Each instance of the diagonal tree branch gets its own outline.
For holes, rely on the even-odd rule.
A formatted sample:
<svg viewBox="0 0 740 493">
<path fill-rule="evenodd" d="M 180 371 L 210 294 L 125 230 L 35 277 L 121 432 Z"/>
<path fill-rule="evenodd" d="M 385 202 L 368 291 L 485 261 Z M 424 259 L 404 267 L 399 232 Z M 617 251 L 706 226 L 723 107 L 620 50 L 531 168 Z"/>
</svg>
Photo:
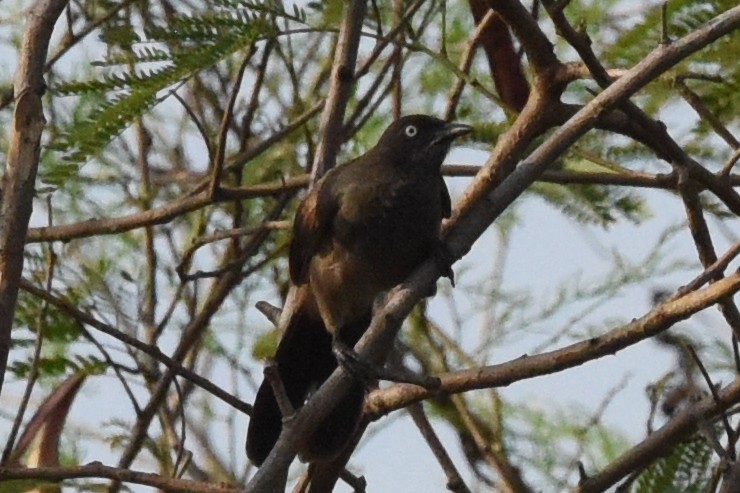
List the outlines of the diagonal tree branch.
<svg viewBox="0 0 740 493">
<path fill-rule="evenodd" d="M 577 366 L 589 361 L 610 355 L 666 330 L 678 322 L 740 291 L 740 274 L 734 274 L 703 289 L 672 297 L 667 301 L 657 306 L 642 317 L 602 335 L 555 350 L 532 356 L 524 356 L 505 363 L 455 372 L 442 376 L 439 392 L 443 394 L 462 392 L 475 389 L 506 386 L 520 380 L 553 373 Z M 397 384 L 386 389 L 375 391 L 368 400 L 367 409 L 374 415 L 381 415 L 435 395 L 433 391 L 406 384 Z"/>
<path fill-rule="evenodd" d="M 649 138 L 639 140 L 655 151 L 659 157 L 667 161 L 676 168 L 687 170 L 691 177 L 713 193 L 736 215 L 740 215 L 740 196 L 720 177 L 714 175 L 686 153 L 682 147 L 670 136 L 664 124 L 651 118 L 629 100 L 620 101 L 620 109 L 638 125 L 642 127 L 643 131 Z M 564 15 L 560 4 L 556 4 L 549 0 L 544 3 L 558 31 L 574 48 L 579 54 L 590 71 L 595 81 L 603 88 L 607 88 L 613 81 L 592 50 L 590 40 L 586 34 L 577 32 Z M 721 18 L 726 19 L 736 29 L 736 19 L 739 14 L 740 6 L 728 10 L 709 23 L 716 22 Z M 667 50 L 676 45 L 666 43 L 659 47 Z"/>
</svg>

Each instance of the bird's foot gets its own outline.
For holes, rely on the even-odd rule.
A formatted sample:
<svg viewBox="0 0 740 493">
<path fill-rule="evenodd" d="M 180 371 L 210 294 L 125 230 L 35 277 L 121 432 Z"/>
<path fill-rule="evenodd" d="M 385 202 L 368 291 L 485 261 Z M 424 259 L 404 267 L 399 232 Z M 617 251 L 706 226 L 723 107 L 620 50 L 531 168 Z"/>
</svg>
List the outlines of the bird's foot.
<svg viewBox="0 0 740 493">
<path fill-rule="evenodd" d="M 350 347 L 335 336 L 332 342 L 332 350 L 339 365 L 354 379 L 359 382 L 367 389 L 371 387 L 374 381 L 378 379 L 376 368 L 368 362 L 364 360 Z"/>
<path fill-rule="evenodd" d="M 355 351 L 340 340 L 335 337 L 333 340 L 333 351 L 338 363 L 347 373 L 364 386 L 368 390 L 372 388 L 376 380 L 384 380 L 399 383 L 406 383 L 420 386 L 427 389 L 438 389 L 441 384 L 439 378 L 423 375 L 416 374 L 406 369 L 391 369 L 375 365 L 361 358 Z"/>
</svg>

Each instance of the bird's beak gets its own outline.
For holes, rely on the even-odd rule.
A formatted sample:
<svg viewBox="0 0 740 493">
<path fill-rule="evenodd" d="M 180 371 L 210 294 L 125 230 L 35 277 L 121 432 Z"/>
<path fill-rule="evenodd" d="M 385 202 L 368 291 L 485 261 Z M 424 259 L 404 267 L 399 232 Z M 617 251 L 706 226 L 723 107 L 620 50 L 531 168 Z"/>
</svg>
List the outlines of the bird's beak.
<svg viewBox="0 0 740 493">
<path fill-rule="evenodd" d="M 469 133 L 473 130 L 471 126 L 459 123 L 451 123 L 447 123 L 439 132 L 437 136 L 434 140 L 436 144 L 436 142 L 451 140 L 460 136 L 465 135 Z"/>
</svg>

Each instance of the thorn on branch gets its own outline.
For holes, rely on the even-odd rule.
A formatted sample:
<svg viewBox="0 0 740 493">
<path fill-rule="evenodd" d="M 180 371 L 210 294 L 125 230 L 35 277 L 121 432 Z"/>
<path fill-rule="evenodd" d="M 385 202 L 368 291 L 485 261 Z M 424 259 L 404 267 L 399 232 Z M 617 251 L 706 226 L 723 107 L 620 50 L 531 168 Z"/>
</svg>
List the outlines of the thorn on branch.
<svg viewBox="0 0 740 493">
<path fill-rule="evenodd" d="M 273 325 L 277 326 L 280 317 L 282 312 L 280 308 L 271 304 L 266 301 L 258 301 L 255 306 Z"/>
<path fill-rule="evenodd" d="M 356 476 L 347 470 L 343 469 L 339 476 L 343 481 L 353 488 L 355 493 L 366 493 L 367 482 L 363 475 Z"/>
<path fill-rule="evenodd" d="M 661 10 L 662 8 L 661 15 L 662 28 L 661 37 L 661 44 L 664 45 L 670 44 L 671 42 L 668 32 L 668 3 L 667 1 L 662 4 Z"/>
<path fill-rule="evenodd" d="M 585 21 L 581 21 L 578 25 L 576 30 L 576 34 L 578 37 L 582 45 L 588 47 L 592 46 L 593 42 L 588 33 L 587 25 Z"/>
</svg>

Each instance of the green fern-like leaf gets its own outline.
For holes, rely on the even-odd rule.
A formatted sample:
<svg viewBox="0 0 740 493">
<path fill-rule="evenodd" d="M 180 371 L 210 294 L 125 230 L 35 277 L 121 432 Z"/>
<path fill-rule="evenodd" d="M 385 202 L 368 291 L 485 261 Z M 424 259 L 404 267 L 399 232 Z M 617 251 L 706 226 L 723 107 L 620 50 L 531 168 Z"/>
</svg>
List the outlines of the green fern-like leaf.
<svg viewBox="0 0 740 493">
<path fill-rule="evenodd" d="M 735 62 L 740 54 L 740 32 L 736 31 L 726 36 L 679 64 L 664 76 L 660 82 L 652 85 L 646 92 L 648 98 L 642 105 L 648 111 L 653 112 L 658 110 L 671 100 L 675 100 L 677 94 L 670 86 L 670 82 L 674 76 L 690 72 L 722 77 L 722 83 L 704 83 L 701 92 L 702 96 L 720 100 L 722 104 L 710 105 L 711 110 L 729 125 L 730 119 L 736 119 L 738 114 L 737 86 L 740 80 L 740 66 Z M 647 10 L 643 20 L 621 33 L 617 42 L 610 45 L 603 58 L 611 66 L 631 67 L 661 43 L 662 31 L 662 10 L 659 4 L 652 9 Z M 666 17 L 667 27 L 667 36 L 671 39 L 676 39 L 691 32 L 714 17 L 737 5 L 736 0 L 713 0 L 698 2 L 694 0 L 672 0 L 668 5 Z M 722 67 L 722 71 L 718 74 L 717 67 Z"/>
<path fill-rule="evenodd" d="M 129 66 L 137 64 L 161 62 L 166 62 L 171 60 L 171 56 L 169 52 L 160 48 L 152 46 L 142 46 L 133 50 L 111 55 L 105 60 L 92 62 L 92 66 L 96 66 L 100 67 L 120 65 Z"/>
<path fill-rule="evenodd" d="M 582 223 L 599 225 L 605 227 L 616 222 L 620 216 L 636 223 L 645 217 L 646 213 L 644 201 L 636 194 L 603 186 L 593 185 L 563 185 L 548 183 L 537 183 L 530 189 L 567 215 Z"/>
<path fill-rule="evenodd" d="M 647 10 L 643 20 L 621 34 L 618 42 L 611 45 L 609 51 L 606 55 L 608 60 L 616 65 L 630 66 L 638 62 L 650 51 L 660 45 L 662 33 L 662 10 L 661 5 L 656 5 L 653 9 Z M 667 14 L 668 36 L 674 39 L 686 34 L 717 15 L 735 6 L 734 0 L 715 0 L 700 2 L 693 0 L 673 0 L 669 3 Z M 730 37 L 726 37 L 726 42 L 731 41 Z"/>
<path fill-rule="evenodd" d="M 147 31 L 147 44 L 112 54 L 97 66 L 123 65 L 127 67 L 123 72 L 105 75 L 95 80 L 62 83 L 53 89 L 58 93 L 72 95 L 103 95 L 107 102 L 75 122 L 56 141 L 50 148 L 63 154 L 62 162 L 66 165 L 63 175 L 68 176 L 85 161 L 101 152 L 107 145 L 133 122 L 168 96 L 167 90 L 181 83 L 200 71 L 209 68 L 257 40 L 273 37 L 277 33 L 273 17 L 280 16 L 299 23 L 305 19 L 305 12 L 299 9 L 289 12 L 275 6 L 274 2 L 220 2 L 233 8 L 188 15 L 180 15 L 165 27 L 152 28 Z M 141 65 L 154 63 L 161 65 L 146 69 Z"/>
<path fill-rule="evenodd" d="M 660 458 L 645 470 L 637 480 L 633 489 L 633 493 L 697 493 L 705 491 L 706 487 L 711 475 L 711 461 L 713 450 L 701 434 L 697 432 L 673 450 L 668 456 Z"/>
</svg>

